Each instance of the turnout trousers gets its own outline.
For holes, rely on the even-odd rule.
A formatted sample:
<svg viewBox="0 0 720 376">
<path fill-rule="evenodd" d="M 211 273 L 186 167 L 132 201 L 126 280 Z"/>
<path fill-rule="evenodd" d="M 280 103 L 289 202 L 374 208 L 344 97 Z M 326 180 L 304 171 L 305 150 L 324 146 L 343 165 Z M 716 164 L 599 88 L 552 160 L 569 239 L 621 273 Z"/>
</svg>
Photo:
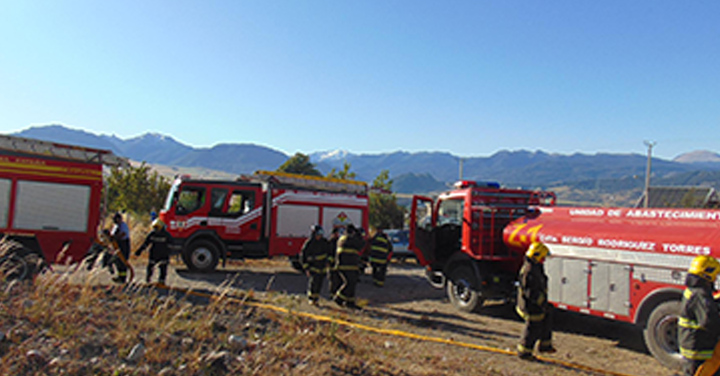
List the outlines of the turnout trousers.
<svg viewBox="0 0 720 376">
<path fill-rule="evenodd" d="M 355 305 L 355 293 L 357 284 L 359 277 L 359 271 L 355 270 L 339 270 L 338 273 L 342 282 L 340 286 L 335 295 L 335 300 L 338 304 L 345 305 Z"/>
<path fill-rule="evenodd" d="M 522 332 L 518 349 L 518 354 L 532 354 L 535 344 L 539 342 L 539 351 L 546 349 L 552 348 L 552 308 L 547 308 L 545 315 L 541 320 L 534 320 L 530 317 L 525 317 L 525 326 Z"/>
<path fill-rule="evenodd" d="M 325 279 L 326 273 L 322 273 L 310 272 L 308 280 L 308 289 L 307 291 L 308 299 L 312 301 L 317 302 L 319 299 L 323 283 Z"/>
<path fill-rule="evenodd" d="M 342 284 L 342 280 L 340 276 L 339 271 L 335 269 L 330 269 L 329 272 L 329 292 L 331 297 L 334 297 L 337 292 Z"/>
<path fill-rule="evenodd" d="M 386 274 L 387 274 L 387 264 L 375 263 L 371 262 L 373 282 L 375 286 L 381 287 L 384 286 Z"/>
<path fill-rule="evenodd" d="M 119 256 L 115 256 L 115 266 L 118 273 L 118 277 L 121 282 L 125 282 L 127 277 L 127 266 Z M 129 239 L 124 239 L 117 242 L 118 247 L 119 251 L 127 262 L 129 262 L 130 252 L 130 243 Z"/>
<path fill-rule="evenodd" d="M 146 271 L 146 282 L 150 284 L 152 277 L 154 268 L 157 266 L 159 270 L 159 277 L 158 282 L 164 284 L 167 276 L 167 271 L 169 260 L 154 260 L 150 259 L 148 263 Z"/>
</svg>

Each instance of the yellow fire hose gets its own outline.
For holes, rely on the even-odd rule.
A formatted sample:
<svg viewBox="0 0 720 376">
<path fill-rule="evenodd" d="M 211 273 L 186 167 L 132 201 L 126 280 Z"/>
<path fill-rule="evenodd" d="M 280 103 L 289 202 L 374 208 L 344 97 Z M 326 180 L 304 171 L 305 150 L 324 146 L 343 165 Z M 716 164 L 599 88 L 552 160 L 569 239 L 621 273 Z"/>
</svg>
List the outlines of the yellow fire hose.
<svg viewBox="0 0 720 376">
<path fill-rule="evenodd" d="M 355 329 L 362 330 L 374 333 L 444 344 L 468 348 L 481 351 L 507 355 L 516 356 L 518 352 L 487 346 L 481 345 L 443 338 L 416 334 L 399 330 L 379 328 L 328 316 L 293 310 L 269 304 L 251 301 L 244 299 L 226 295 L 219 296 L 180 288 L 172 287 L 158 283 L 153 285 L 158 287 L 191 295 L 217 300 L 227 299 L 245 305 L 287 314 L 292 314 L 318 321 L 323 322 L 333 323 Z M 633 375 L 605 370 L 576 363 L 564 361 L 558 359 L 536 356 L 538 360 L 545 363 L 589 373 L 616 376 L 631 376 Z"/>
<path fill-rule="evenodd" d="M 97 237 L 95 241 L 103 247 L 111 249 L 113 255 L 119 258 L 122 263 L 126 266 L 129 272 L 127 283 L 131 282 L 134 278 L 135 275 L 134 270 L 128 259 L 127 260 L 120 250 L 118 245 L 116 241 L 112 240 L 108 237 L 102 235 Z M 79 263 L 76 267 L 76 270 L 80 265 Z"/>
<path fill-rule="evenodd" d="M 711 358 L 705 361 L 696 371 L 695 376 L 713 376 L 720 368 L 720 342 L 718 342 L 715 347 Z"/>
</svg>

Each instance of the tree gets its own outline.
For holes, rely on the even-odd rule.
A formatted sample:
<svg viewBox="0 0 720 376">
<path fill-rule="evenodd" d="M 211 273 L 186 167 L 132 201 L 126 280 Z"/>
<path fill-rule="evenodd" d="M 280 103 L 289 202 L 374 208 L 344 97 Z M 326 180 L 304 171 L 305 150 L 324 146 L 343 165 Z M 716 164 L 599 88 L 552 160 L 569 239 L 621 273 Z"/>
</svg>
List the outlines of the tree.
<svg viewBox="0 0 720 376">
<path fill-rule="evenodd" d="M 389 170 L 382 170 L 380 174 L 374 180 L 372 186 L 373 190 L 369 193 L 369 216 L 370 226 L 381 229 L 394 228 L 402 228 L 405 214 L 405 209 L 397 204 L 396 196 L 392 191 L 392 186 L 393 182 L 389 177 Z"/>
<path fill-rule="evenodd" d="M 315 164 L 310 162 L 310 156 L 298 152 L 290 158 L 279 167 L 276 171 L 281 172 L 298 174 L 305 175 L 316 176 L 321 177 L 322 175 L 316 168 Z"/>
<path fill-rule="evenodd" d="M 341 171 L 337 171 L 334 167 L 327 176 L 327 177 L 339 179 L 352 180 L 356 179 L 356 173 L 349 171 L 352 165 L 348 162 L 346 160 L 343 165 L 343 169 Z"/>
<path fill-rule="evenodd" d="M 156 171 L 150 172 L 150 167 L 143 162 L 139 167 L 130 167 L 122 169 L 114 168 L 107 179 L 106 186 L 109 211 L 129 211 L 137 213 L 148 213 L 153 210 L 157 210 L 161 209 L 170 188 L 170 183 L 167 179 L 159 175 Z"/>
</svg>

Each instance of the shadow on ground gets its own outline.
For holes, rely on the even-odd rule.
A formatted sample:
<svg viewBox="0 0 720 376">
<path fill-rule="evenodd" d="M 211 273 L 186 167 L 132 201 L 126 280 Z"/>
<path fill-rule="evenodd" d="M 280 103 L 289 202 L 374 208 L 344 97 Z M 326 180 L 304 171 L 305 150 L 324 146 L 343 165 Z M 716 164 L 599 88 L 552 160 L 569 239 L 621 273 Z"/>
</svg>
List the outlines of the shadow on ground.
<svg viewBox="0 0 720 376">
<path fill-rule="evenodd" d="M 243 290 L 266 291 L 280 292 L 292 295 L 307 295 L 307 277 L 299 272 L 287 270 L 276 271 L 260 269 L 219 270 L 208 273 L 198 273 L 183 269 L 175 269 L 176 274 L 183 279 L 195 281 L 202 281 L 217 286 L 226 285 Z M 391 272 L 387 277 L 385 288 L 378 288 L 374 286 L 370 275 L 366 274 L 361 276 L 356 291 L 358 298 L 368 300 L 371 305 L 379 305 L 408 302 L 420 300 L 444 300 L 444 292 L 430 287 L 424 277 L 405 273 L 397 274 Z M 330 299 L 327 279 L 320 294 L 326 299 Z"/>
<path fill-rule="evenodd" d="M 461 335 L 475 337 L 483 341 L 493 341 L 498 339 L 516 337 L 520 333 L 508 333 L 501 330 L 496 330 L 486 317 L 521 323 L 512 303 L 489 302 L 477 313 L 470 314 L 455 312 L 451 309 L 437 309 L 439 303 L 450 308 L 444 291 L 432 288 L 420 273 L 410 273 L 418 266 L 411 264 L 392 265 L 397 270 L 389 274 L 384 288 L 373 287 L 370 275 L 362 275 L 357 290 L 357 297 L 368 301 L 368 307 L 360 314 L 382 320 L 394 320 L 420 328 L 441 330 Z M 206 282 L 218 286 L 225 284 L 240 290 L 271 291 L 300 296 L 306 295 L 307 277 L 299 272 L 287 270 L 276 271 L 259 269 L 221 270 L 209 273 L 196 273 L 183 269 L 176 269 L 177 274 L 184 279 Z M 633 325 L 555 309 L 554 314 L 554 331 L 599 338 L 616 342 L 618 347 L 647 354 L 641 331 Z M 403 303 L 428 302 L 424 306 L 402 307 Z M 321 294 L 326 300 L 330 299 L 326 281 Z M 326 309 L 334 308 L 333 302 L 325 301 Z"/>
</svg>

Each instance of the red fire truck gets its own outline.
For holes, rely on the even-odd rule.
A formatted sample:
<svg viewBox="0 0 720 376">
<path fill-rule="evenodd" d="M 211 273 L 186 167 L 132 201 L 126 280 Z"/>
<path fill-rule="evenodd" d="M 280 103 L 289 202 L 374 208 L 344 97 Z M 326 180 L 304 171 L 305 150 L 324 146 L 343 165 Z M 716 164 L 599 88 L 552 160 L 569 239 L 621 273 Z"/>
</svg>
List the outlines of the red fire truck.
<svg viewBox="0 0 720 376">
<path fill-rule="evenodd" d="M 0 236 L 17 241 L 28 251 L 41 256 L 48 263 L 78 262 L 85 256 L 96 236 L 97 228 L 101 217 L 102 165 L 127 166 L 127 160 L 116 156 L 110 151 L 75 146 L 4 135 L 0 135 Z"/>
<path fill-rule="evenodd" d="M 720 256 L 720 210 L 556 207 L 554 194 L 544 192 L 513 190 L 461 181 L 454 190 L 441 194 L 436 201 L 426 197 L 414 196 L 411 214 L 411 247 L 427 270 L 429 280 L 437 287 L 446 287 L 451 302 L 461 310 L 472 311 L 480 307 L 486 298 L 512 298 L 515 278 L 528 245 L 534 241 L 541 241 L 548 245 L 551 254 L 544 265 L 549 279 L 549 299 L 557 308 L 634 324 L 642 328 L 647 347 L 660 362 L 671 368 L 678 368 L 681 362 L 677 342 L 677 320 L 686 271 L 694 257 L 700 255 Z"/>
<path fill-rule="evenodd" d="M 175 240 L 184 262 L 191 270 L 204 271 L 214 270 L 220 260 L 233 259 L 287 256 L 295 260 L 305 240 L 309 235 L 311 226 L 319 224 L 328 232 L 334 227 L 344 227 L 351 224 L 368 228 L 368 186 L 363 182 L 272 172 L 260 171 L 251 176 L 244 176 L 234 181 L 195 180 L 186 176 L 177 178 L 170 191 L 164 208 L 160 215 Z"/>
</svg>

